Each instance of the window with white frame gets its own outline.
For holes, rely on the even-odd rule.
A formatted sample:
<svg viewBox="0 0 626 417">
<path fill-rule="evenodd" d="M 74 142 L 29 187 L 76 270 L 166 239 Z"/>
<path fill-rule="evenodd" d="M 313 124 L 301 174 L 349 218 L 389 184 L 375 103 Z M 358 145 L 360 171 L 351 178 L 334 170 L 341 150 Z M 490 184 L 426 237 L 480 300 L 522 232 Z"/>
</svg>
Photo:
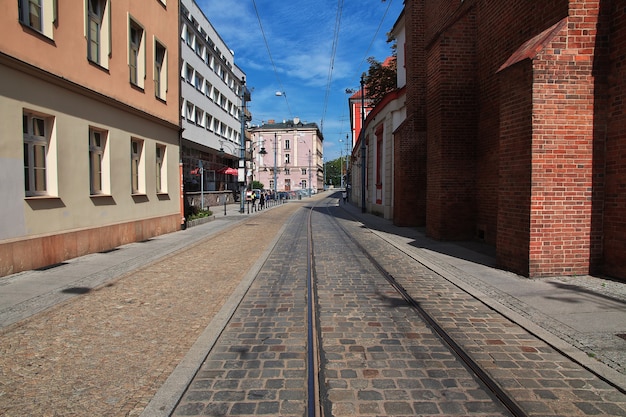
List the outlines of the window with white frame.
<svg viewBox="0 0 626 417">
<path fill-rule="evenodd" d="M 286 139 L 284 143 L 284 148 L 286 149 L 290 149 L 290 140 L 288 139 Z"/>
<path fill-rule="evenodd" d="M 20 23 L 38 32 L 51 39 L 53 38 L 53 26 L 56 19 L 57 8 L 56 5 L 57 0 L 18 0 L 18 18 Z"/>
<path fill-rule="evenodd" d="M 86 21 L 87 53 L 87 59 L 103 67 L 108 68 L 108 60 L 111 45 L 110 18 L 110 3 L 106 0 L 87 0 Z"/>
<path fill-rule="evenodd" d="M 196 73 L 195 80 L 195 86 L 198 91 L 203 92 L 204 82 L 204 78 L 198 73 Z"/>
<path fill-rule="evenodd" d="M 156 169 L 155 177 L 156 187 L 156 193 L 163 193 L 167 192 L 167 180 L 165 160 L 166 152 L 166 146 L 158 144 L 156 146 L 156 153 L 155 157 Z"/>
<path fill-rule="evenodd" d="M 213 125 L 214 120 L 212 116 L 208 113 L 206 115 L 206 127 L 209 131 L 213 131 L 214 130 Z"/>
<path fill-rule="evenodd" d="M 192 102 L 187 102 L 186 107 L 186 119 L 189 121 L 193 121 L 194 119 L 194 113 L 195 107 Z"/>
<path fill-rule="evenodd" d="M 306 168 L 302 168 L 301 170 L 301 174 L 304 175 L 308 174 L 307 173 L 307 169 Z"/>
<path fill-rule="evenodd" d="M 285 164 L 290 164 L 290 154 L 285 154 Z"/>
<path fill-rule="evenodd" d="M 301 183 L 301 187 L 302 189 L 306 189 L 307 187 L 307 180 L 302 180 Z"/>
<path fill-rule="evenodd" d="M 90 128 L 89 133 L 89 141 L 90 189 L 91 195 L 107 194 L 108 188 L 108 177 L 107 179 L 108 168 L 106 164 L 106 153 L 107 133 L 106 131 L 93 128 Z"/>
<path fill-rule="evenodd" d="M 145 72 L 145 32 L 141 26 L 134 20 L 130 19 L 129 24 L 129 41 L 128 45 L 129 51 L 128 59 L 129 71 L 129 78 L 131 83 L 141 88 L 144 88 Z"/>
<path fill-rule="evenodd" d="M 53 121 L 53 117 L 23 111 L 23 136 L 24 158 L 24 174 L 25 192 L 26 196 L 48 195 L 48 165 L 47 161 Z"/>
<path fill-rule="evenodd" d="M 132 194 L 145 194 L 145 177 L 144 173 L 143 148 L 144 140 L 136 139 L 131 139 L 131 190 Z"/>
<path fill-rule="evenodd" d="M 186 65 L 185 66 L 185 80 L 190 84 L 192 83 L 194 71 L 193 67 L 192 67 L 188 64 Z"/>
<path fill-rule="evenodd" d="M 155 96 L 160 99 L 165 100 L 167 91 L 167 49 L 159 42 L 156 39 L 154 44 L 155 48 L 154 76 L 155 86 Z"/>
<path fill-rule="evenodd" d="M 205 127 L 204 126 L 204 111 L 199 108 L 196 108 L 195 113 L 195 123 L 199 126 Z"/>
</svg>

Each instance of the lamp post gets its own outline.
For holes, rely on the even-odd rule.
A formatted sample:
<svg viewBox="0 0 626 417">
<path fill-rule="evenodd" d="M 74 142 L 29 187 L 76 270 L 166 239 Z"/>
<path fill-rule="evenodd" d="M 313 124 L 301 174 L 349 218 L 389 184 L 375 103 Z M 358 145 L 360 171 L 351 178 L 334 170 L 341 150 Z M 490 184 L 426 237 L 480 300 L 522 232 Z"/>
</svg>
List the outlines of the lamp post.
<svg viewBox="0 0 626 417">
<path fill-rule="evenodd" d="M 366 213 L 366 199 L 365 195 L 366 177 L 365 179 L 366 171 L 366 158 L 365 154 L 366 150 L 365 141 L 365 137 L 363 136 L 361 138 L 361 148 L 360 146 L 361 154 L 361 209 L 362 213 Z M 364 134 L 365 110 L 364 101 L 364 95 L 365 73 L 363 73 L 360 80 L 361 96 L 361 135 L 365 135 Z"/>
<path fill-rule="evenodd" d="M 278 199 L 277 190 L 277 134 L 278 133 L 274 132 L 274 163 L 273 170 L 274 184 L 273 182 L 274 199 Z"/>
<path fill-rule="evenodd" d="M 344 146 L 340 145 L 340 188 L 342 189 L 344 188 L 343 171 L 343 147 Z M 337 140 L 341 143 L 344 141 L 341 139 Z"/>
<path fill-rule="evenodd" d="M 238 181 L 240 185 L 240 213 L 244 215 L 245 205 L 245 183 L 246 179 L 245 174 L 245 145 L 246 137 L 245 133 L 246 111 L 246 84 L 245 77 L 242 77 L 241 84 L 241 110 L 242 108 L 241 117 L 241 134 L 240 142 L 241 140 L 240 157 L 238 167 Z"/>
</svg>

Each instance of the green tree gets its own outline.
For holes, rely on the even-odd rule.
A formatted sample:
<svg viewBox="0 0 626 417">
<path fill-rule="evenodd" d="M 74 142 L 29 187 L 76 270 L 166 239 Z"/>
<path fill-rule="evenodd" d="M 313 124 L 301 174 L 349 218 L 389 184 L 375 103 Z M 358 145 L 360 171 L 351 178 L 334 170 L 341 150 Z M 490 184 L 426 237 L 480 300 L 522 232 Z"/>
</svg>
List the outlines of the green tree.
<svg viewBox="0 0 626 417">
<path fill-rule="evenodd" d="M 394 56 L 390 58 L 386 64 L 378 61 L 373 57 L 368 57 L 368 61 L 370 65 L 368 72 L 364 78 L 366 97 L 371 101 L 374 106 L 380 102 L 386 94 L 396 89 L 397 87 L 397 62 Z"/>
<path fill-rule="evenodd" d="M 342 166 L 341 157 L 333 160 L 326 162 L 326 185 L 333 185 L 336 187 L 340 187 L 341 183 L 341 164 Z M 345 165 L 344 170 L 345 172 Z"/>
<path fill-rule="evenodd" d="M 379 103 L 386 94 L 397 89 L 397 44 L 391 33 L 387 33 L 387 43 L 391 43 L 391 49 L 392 53 L 390 57 L 383 62 L 379 62 L 373 57 L 369 57 L 367 60 L 370 66 L 364 79 L 365 83 L 365 92 L 366 98 L 372 100 L 372 105 L 374 106 Z"/>
</svg>

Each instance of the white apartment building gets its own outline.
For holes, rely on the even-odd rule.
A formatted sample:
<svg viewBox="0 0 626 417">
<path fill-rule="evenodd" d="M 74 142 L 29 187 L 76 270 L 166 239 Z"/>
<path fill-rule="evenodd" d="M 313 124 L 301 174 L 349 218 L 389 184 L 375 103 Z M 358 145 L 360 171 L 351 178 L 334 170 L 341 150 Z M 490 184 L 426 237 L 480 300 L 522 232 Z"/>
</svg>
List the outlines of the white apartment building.
<svg viewBox="0 0 626 417">
<path fill-rule="evenodd" d="M 245 89 L 245 75 L 241 69 L 234 64 L 234 53 L 221 38 L 194 0 L 182 0 L 180 8 L 181 30 L 181 87 L 182 151 L 184 186 L 186 194 L 200 191 L 201 186 L 207 191 L 238 190 L 238 180 L 244 181 L 245 174 L 241 172 L 240 176 L 221 173 L 227 167 L 237 168 L 245 144 L 241 138 L 242 98 L 242 88 L 246 93 L 246 100 L 249 95 Z"/>
</svg>

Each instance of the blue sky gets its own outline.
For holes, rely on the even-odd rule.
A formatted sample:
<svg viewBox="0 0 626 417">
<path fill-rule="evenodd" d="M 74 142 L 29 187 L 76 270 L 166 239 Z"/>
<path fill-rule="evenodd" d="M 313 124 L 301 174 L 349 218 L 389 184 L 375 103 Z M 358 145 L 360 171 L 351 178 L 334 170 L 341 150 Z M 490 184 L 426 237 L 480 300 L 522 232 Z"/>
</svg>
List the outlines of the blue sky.
<svg viewBox="0 0 626 417">
<path fill-rule="evenodd" d="M 235 52 L 235 62 L 246 74 L 248 87 L 253 90 L 249 107 L 253 117 L 252 124 L 260 124 L 271 119 L 278 121 L 299 117 L 304 122 L 315 122 L 321 127 L 324 138 L 324 156 L 327 161 L 339 157 L 341 145 L 345 154 L 345 144 L 337 141 L 345 139 L 350 130 L 347 88 L 359 89 L 360 74 L 368 70 L 366 58 L 372 56 L 381 61 L 391 54 L 391 44 L 386 43 L 386 34 L 391 30 L 403 7 L 402 0 L 309 0 L 228 0 L 195 0 L 229 48 Z M 342 9 L 330 86 L 327 90 L 337 19 L 337 11 L 340 5 Z M 286 98 L 274 95 L 278 91 L 286 92 Z M 256 10 L 264 31 L 260 28 Z"/>
</svg>

